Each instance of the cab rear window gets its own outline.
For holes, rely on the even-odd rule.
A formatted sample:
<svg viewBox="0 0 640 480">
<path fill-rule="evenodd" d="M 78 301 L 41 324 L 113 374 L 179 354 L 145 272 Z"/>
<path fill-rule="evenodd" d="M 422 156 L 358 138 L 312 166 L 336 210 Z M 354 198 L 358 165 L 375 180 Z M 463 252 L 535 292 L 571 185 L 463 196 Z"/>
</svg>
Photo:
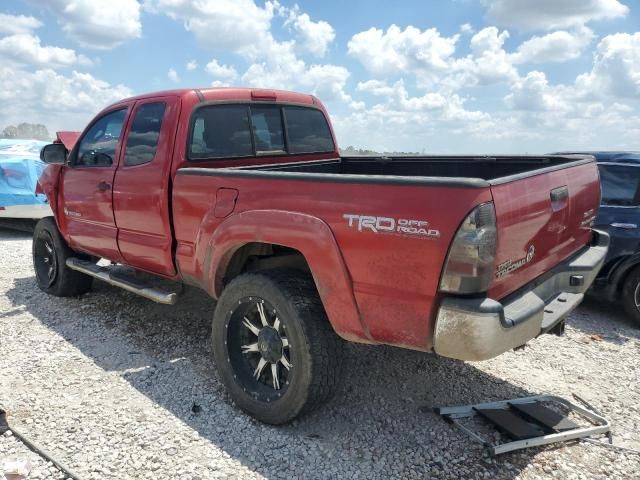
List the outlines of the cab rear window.
<svg viewBox="0 0 640 480">
<path fill-rule="evenodd" d="M 226 104 L 201 107 L 193 114 L 189 146 L 189 159 L 196 160 L 243 157 L 265 155 L 278 155 L 333 152 L 335 148 L 331 132 L 324 114 L 315 108 L 261 104 L 257 105 Z"/>
<path fill-rule="evenodd" d="M 332 151 L 334 146 L 330 130 L 323 113 L 318 110 L 300 107 L 283 107 L 286 121 L 289 143 L 289 149 L 290 153 L 306 153 Z"/>
</svg>

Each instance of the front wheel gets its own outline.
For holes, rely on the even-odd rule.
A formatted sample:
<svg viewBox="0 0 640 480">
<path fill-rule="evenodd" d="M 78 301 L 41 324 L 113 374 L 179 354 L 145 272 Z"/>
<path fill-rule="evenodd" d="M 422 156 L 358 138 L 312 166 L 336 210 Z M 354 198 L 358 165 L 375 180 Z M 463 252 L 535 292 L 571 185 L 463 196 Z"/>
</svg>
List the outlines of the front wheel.
<svg viewBox="0 0 640 480">
<path fill-rule="evenodd" d="M 622 297 L 623 304 L 628 315 L 640 326 L 640 267 L 636 267 L 633 271 L 629 273 L 623 286 L 622 294 L 623 298 Z"/>
<path fill-rule="evenodd" d="M 92 285 L 92 277 L 70 269 L 66 265 L 66 259 L 76 256 L 84 258 L 81 254 L 75 254 L 66 243 L 60 234 L 53 218 L 47 217 L 40 220 L 36 225 L 34 232 L 32 250 L 34 268 L 38 287 L 46 293 L 62 297 L 80 295 L 90 290 Z"/>
<path fill-rule="evenodd" d="M 333 394 L 341 376 L 343 342 L 334 332 L 327 318 L 311 278 L 296 271 L 266 271 L 258 273 L 245 274 L 236 278 L 226 287 L 219 300 L 214 314 L 212 336 L 214 358 L 224 385 L 237 405 L 256 419 L 271 424 L 282 424 L 321 405 Z"/>
</svg>

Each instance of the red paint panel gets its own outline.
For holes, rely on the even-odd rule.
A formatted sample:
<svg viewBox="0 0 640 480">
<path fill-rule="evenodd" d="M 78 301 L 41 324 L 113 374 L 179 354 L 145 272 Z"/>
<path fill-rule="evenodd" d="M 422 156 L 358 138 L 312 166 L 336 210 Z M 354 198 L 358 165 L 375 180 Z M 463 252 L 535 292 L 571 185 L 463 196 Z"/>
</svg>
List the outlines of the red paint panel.
<svg viewBox="0 0 640 480">
<path fill-rule="evenodd" d="M 337 183 L 283 180 L 259 180 L 243 178 L 177 175 L 174 184 L 174 225 L 179 254 L 188 251 L 187 245 L 195 245 L 195 255 L 178 255 L 180 271 L 188 277 L 207 278 L 207 261 L 214 265 L 218 258 L 224 258 L 225 250 L 250 241 L 262 241 L 295 247 L 304 253 L 308 244 L 318 244 L 317 221 L 328 226 L 337 246 L 335 254 L 327 243 L 320 242 L 315 258 L 320 259 L 311 267 L 320 287 L 325 276 L 333 276 L 334 265 L 327 260 L 331 254 L 341 256 L 350 279 L 331 292 L 354 290 L 359 314 L 374 341 L 424 350 L 429 348 L 437 302 L 439 277 L 450 242 L 462 219 L 473 206 L 491 200 L 489 188 L 484 189 Z M 350 226 L 344 215 L 352 214 L 428 221 L 430 228 L 440 231 L 439 238 L 425 239 L 402 235 L 378 233 L 368 230 L 359 231 L 355 225 Z M 240 192 L 234 213 L 223 222 L 210 213 L 217 188 L 235 188 Z M 346 324 L 336 315 L 328 315 L 335 329 L 345 337 L 353 333 L 353 323 Z M 288 216 L 263 218 L 257 224 L 251 215 L 257 210 L 289 212 Z M 335 307 L 330 296 L 323 302 L 328 311 Z"/>
<path fill-rule="evenodd" d="M 77 141 L 80 136 L 81 132 L 67 131 L 60 131 L 56 133 L 56 140 L 54 143 L 58 142 L 63 144 L 68 151 L 71 151 L 77 142 Z"/>
<path fill-rule="evenodd" d="M 115 261 L 121 262 L 122 258 L 117 245 L 117 231 L 114 220 L 112 202 L 112 189 L 102 191 L 98 189 L 98 185 L 104 182 L 112 186 L 115 167 L 71 167 L 65 166 L 61 174 L 62 182 L 61 196 L 62 200 L 59 206 L 58 217 L 61 229 L 65 232 L 71 247 L 86 252 Z"/>
<path fill-rule="evenodd" d="M 176 274 L 173 258 L 173 239 L 170 221 L 170 200 L 168 195 L 172 156 L 177 120 L 180 108 L 179 98 L 173 96 L 149 98 L 136 103 L 130 117 L 134 118 L 139 109 L 149 103 L 165 103 L 165 110 L 156 151 L 152 161 L 145 164 L 129 166 L 125 165 L 125 148 L 122 149 L 122 156 L 114 179 L 113 205 L 115 220 L 118 230 L 118 245 L 123 258 L 131 266 L 161 275 L 170 277 Z M 126 145 L 132 121 L 123 135 L 123 145 Z"/>
<path fill-rule="evenodd" d="M 596 163 L 592 163 L 568 169 L 559 170 L 492 187 L 497 217 L 498 235 L 497 266 L 509 260 L 513 262 L 526 258 L 529 249 L 533 244 L 535 251 L 533 259 L 518 269 L 500 278 L 494 278 L 489 293 L 492 298 L 500 299 L 541 275 L 555 266 L 589 242 L 592 234 L 590 224 L 584 225 L 585 214 L 592 210 L 592 214 L 598 209 L 600 194 Z M 568 200 L 563 208 L 552 208 L 551 191 L 564 186 L 568 188 Z"/>
</svg>

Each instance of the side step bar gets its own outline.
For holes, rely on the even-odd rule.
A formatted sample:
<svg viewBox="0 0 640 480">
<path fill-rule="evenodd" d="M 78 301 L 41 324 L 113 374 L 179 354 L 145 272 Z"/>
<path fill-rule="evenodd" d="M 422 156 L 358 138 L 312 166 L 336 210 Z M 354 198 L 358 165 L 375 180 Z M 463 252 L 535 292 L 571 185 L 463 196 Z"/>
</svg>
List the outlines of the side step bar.
<svg viewBox="0 0 640 480">
<path fill-rule="evenodd" d="M 610 434 L 610 426 L 607 420 L 595 412 L 572 403 L 563 398 L 550 395 L 540 395 L 529 397 L 471 405 L 435 408 L 435 411 L 447 422 L 455 426 L 475 441 L 483 445 L 486 451 L 492 456 L 520 449 L 585 438 L 594 435 Z M 462 423 L 461 419 L 470 418 L 477 415 L 483 418 L 511 441 L 503 442 L 496 442 L 494 437 L 485 436 Z M 581 426 L 559 412 L 560 409 L 584 420 Z M 554 407 L 549 409 L 545 404 Z"/>
<path fill-rule="evenodd" d="M 172 305 L 176 303 L 179 295 L 175 292 L 167 292 L 149 285 L 133 277 L 126 276 L 125 274 L 115 272 L 109 267 L 100 266 L 93 263 L 76 258 L 68 258 L 65 265 L 69 268 L 83 273 L 106 282 L 110 284 L 141 296 L 158 303 Z"/>
</svg>

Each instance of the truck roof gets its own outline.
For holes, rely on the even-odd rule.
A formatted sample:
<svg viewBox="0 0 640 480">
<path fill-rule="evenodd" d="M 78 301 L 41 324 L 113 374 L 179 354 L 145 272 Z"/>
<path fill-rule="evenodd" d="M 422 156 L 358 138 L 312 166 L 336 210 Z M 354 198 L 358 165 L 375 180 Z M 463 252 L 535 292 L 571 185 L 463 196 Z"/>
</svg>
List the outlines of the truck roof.
<svg viewBox="0 0 640 480">
<path fill-rule="evenodd" d="M 202 101 L 246 101 L 259 100 L 316 105 L 320 106 L 321 102 L 317 98 L 310 94 L 306 94 L 282 90 L 251 88 L 229 87 L 204 87 L 202 88 L 188 88 L 160 91 L 142 94 L 126 98 L 113 104 L 113 105 L 134 100 L 139 100 L 163 96 L 176 96 L 183 97 L 196 96 Z"/>
<path fill-rule="evenodd" d="M 563 155 L 570 154 L 574 154 L 591 155 L 595 157 L 598 162 L 607 162 L 628 163 L 635 164 L 640 163 L 640 152 L 636 151 L 572 151 L 570 152 L 556 152 L 555 154 Z"/>
</svg>

